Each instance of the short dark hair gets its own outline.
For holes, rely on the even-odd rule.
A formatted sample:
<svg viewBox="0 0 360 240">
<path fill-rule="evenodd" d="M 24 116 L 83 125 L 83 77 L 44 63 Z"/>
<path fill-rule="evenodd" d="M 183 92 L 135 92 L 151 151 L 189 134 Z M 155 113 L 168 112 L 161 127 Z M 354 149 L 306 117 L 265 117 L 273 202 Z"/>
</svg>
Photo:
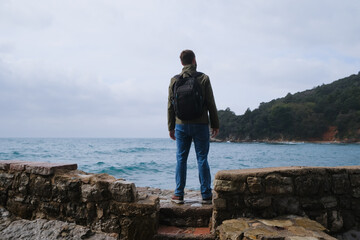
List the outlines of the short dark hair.
<svg viewBox="0 0 360 240">
<path fill-rule="evenodd" d="M 193 51 L 191 50 L 185 50 L 181 52 L 180 56 L 181 62 L 183 65 L 187 65 L 192 64 L 194 59 L 195 59 L 195 55 Z"/>
</svg>

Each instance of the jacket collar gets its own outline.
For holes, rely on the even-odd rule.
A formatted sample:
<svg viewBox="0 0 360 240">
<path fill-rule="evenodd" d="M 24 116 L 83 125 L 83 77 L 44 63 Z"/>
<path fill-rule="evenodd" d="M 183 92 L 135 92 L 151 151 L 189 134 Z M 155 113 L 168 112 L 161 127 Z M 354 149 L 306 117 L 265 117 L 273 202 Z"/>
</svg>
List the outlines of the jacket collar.
<svg viewBox="0 0 360 240">
<path fill-rule="evenodd" d="M 184 77 L 187 77 L 191 75 L 196 72 L 196 70 L 197 66 L 192 64 L 188 64 L 190 65 L 186 65 L 184 66 L 180 75 Z"/>
</svg>

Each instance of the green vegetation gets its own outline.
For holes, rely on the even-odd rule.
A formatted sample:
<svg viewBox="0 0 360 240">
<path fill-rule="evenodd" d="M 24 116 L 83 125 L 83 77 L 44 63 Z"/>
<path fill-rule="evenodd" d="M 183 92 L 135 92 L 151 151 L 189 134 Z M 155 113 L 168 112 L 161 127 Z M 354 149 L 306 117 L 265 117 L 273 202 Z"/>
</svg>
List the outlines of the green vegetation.
<svg viewBox="0 0 360 240">
<path fill-rule="evenodd" d="M 259 107 L 252 111 L 248 108 L 243 115 L 238 116 L 228 108 L 225 110 L 218 111 L 221 127 L 218 137 L 221 140 L 245 141 L 262 140 L 304 141 L 319 140 L 324 140 L 324 134 L 333 128 L 336 140 L 349 142 L 356 141 L 360 141 L 360 74 L 350 76 L 336 81 L 330 84 L 324 84 L 313 89 L 293 94 L 288 93 L 285 97 L 273 100 L 267 103 L 260 103 Z"/>
</svg>

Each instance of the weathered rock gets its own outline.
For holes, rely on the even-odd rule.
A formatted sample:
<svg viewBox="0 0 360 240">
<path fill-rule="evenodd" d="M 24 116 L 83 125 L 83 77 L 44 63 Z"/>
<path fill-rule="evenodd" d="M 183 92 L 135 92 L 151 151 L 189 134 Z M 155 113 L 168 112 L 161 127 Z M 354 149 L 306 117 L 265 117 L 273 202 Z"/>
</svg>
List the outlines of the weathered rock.
<svg viewBox="0 0 360 240">
<path fill-rule="evenodd" d="M 359 187 L 360 185 L 360 174 L 354 174 L 350 176 L 350 178 L 351 186 L 355 187 Z"/>
<path fill-rule="evenodd" d="M 226 200 L 221 198 L 214 198 L 213 200 L 213 204 L 215 209 L 226 209 L 227 203 L 226 205 Z"/>
<path fill-rule="evenodd" d="M 352 192 L 352 196 L 356 198 L 360 198 L 360 187 L 355 187 L 357 188 L 353 188 Z"/>
<path fill-rule="evenodd" d="M 244 201 L 245 201 L 246 206 L 250 207 L 251 208 L 258 209 L 262 209 L 271 206 L 272 201 L 271 197 L 267 196 L 263 197 L 259 197 L 249 196 L 250 197 L 245 197 Z"/>
<path fill-rule="evenodd" d="M 284 177 L 278 174 L 269 174 L 265 179 L 266 189 L 266 193 L 271 194 L 275 194 L 273 195 L 280 194 L 285 194 L 292 193 L 293 191 L 293 183 L 291 178 L 289 177 Z"/>
<path fill-rule="evenodd" d="M 1 173 L 0 171 L 0 189 L 4 189 L 4 190 L 9 188 L 12 185 L 14 177 L 14 174 L 8 173 Z"/>
<path fill-rule="evenodd" d="M 0 237 L 1 235 L 1 231 L 7 227 L 7 226 L 11 224 L 11 222 L 15 220 L 15 217 L 8 211 L 4 208 L 0 206 Z"/>
<path fill-rule="evenodd" d="M 248 186 L 250 192 L 255 194 L 257 193 L 261 193 L 262 191 L 262 182 L 261 178 L 255 177 L 251 177 L 251 176 L 247 178 L 247 182 Z"/>
<path fill-rule="evenodd" d="M 295 178 L 295 184 L 297 193 L 301 196 L 312 196 L 317 194 L 321 191 L 322 192 L 328 188 L 327 185 L 322 177 L 317 175 L 307 175 L 303 176 L 300 176 Z"/>
<path fill-rule="evenodd" d="M 334 240 L 336 239 L 324 233 L 326 229 L 316 222 L 309 219 L 291 216 L 270 220 L 258 219 L 253 219 L 243 218 L 224 221 L 217 229 L 220 240 L 252 240 L 256 239 L 263 240 L 277 239 L 288 240 L 292 239 L 293 240 Z"/>
<path fill-rule="evenodd" d="M 330 218 L 331 227 L 330 230 L 335 233 L 335 232 L 339 232 L 343 227 L 343 218 L 340 213 L 336 211 L 332 211 Z"/>
<path fill-rule="evenodd" d="M 325 196 L 320 199 L 320 201 L 326 209 L 328 208 L 332 208 L 336 207 L 338 203 L 337 204 L 337 200 L 336 197 L 332 196 Z"/>
<path fill-rule="evenodd" d="M 215 180 L 214 183 L 214 187 L 215 191 L 224 192 L 233 191 L 237 191 L 242 192 L 244 191 L 246 186 L 245 183 L 240 183 L 240 184 L 236 182 L 232 181 L 222 180 Z"/>
<path fill-rule="evenodd" d="M 111 192 L 112 196 L 116 201 L 123 202 L 133 202 L 136 200 L 137 194 L 136 196 L 136 191 L 134 183 L 129 182 L 120 180 L 110 183 L 109 190 Z"/>
<path fill-rule="evenodd" d="M 33 195 L 46 200 L 50 200 L 50 199 L 52 195 L 52 188 L 50 179 L 40 176 L 36 176 L 30 180 L 30 189 Z"/>
<path fill-rule="evenodd" d="M 333 192 L 336 194 L 342 194 L 346 193 L 349 189 L 350 183 L 348 174 L 335 174 L 332 176 L 333 186 Z"/>
<path fill-rule="evenodd" d="M 32 221 L 26 220 L 18 220 L 11 223 L 6 228 L 1 231 L 1 239 L 17 239 L 21 240 L 36 239 L 44 239 L 48 240 L 67 239 L 69 240 L 74 239 L 103 240 L 115 240 L 118 238 L 116 236 L 112 236 L 108 234 L 103 233 L 93 232 L 88 228 L 76 225 L 72 223 L 68 223 L 55 220 L 36 219 Z"/>
<path fill-rule="evenodd" d="M 218 227 L 217 231 L 219 232 L 219 236 L 220 240 L 235 240 L 242 239 L 240 238 L 247 229 L 249 229 L 249 225 L 247 221 L 244 219 L 231 219 L 233 220 L 228 220 L 224 221 L 222 225 Z"/>
<path fill-rule="evenodd" d="M 81 191 L 82 201 L 85 202 L 101 202 L 103 199 L 101 194 L 101 190 L 99 189 L 97 185 L 85 184 L 84 183 L 81 187 Z"/>
<path fill-rule="evenodd" d="M 297 215 L 302 215 L 303 213 L 300 209 L 300 204 L 298 200 L 294 197 L 284 197 L 280 198 L 278 197 L 274 197 L 273 200 L 274 209 L 279 216 L 284 215 L 292 214 Z"/>
</svg>

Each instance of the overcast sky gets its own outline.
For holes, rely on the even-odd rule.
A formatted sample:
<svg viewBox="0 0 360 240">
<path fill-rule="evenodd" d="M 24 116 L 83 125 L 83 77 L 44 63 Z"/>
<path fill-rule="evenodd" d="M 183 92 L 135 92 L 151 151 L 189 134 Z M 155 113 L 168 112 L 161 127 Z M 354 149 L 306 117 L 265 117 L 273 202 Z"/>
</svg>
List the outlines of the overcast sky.
<svg viewBox="0 0 360 240">
<path fill-rule="evenodd" d="M 183 1 L 167 0 L 126 1 L 114 0 L 31 0 L 0 0 L 0 137 L 168 137 L 166 115 L 168 87 L 171 77 L 181 71 L 179 55 L 183 49 L 191 49 L 195 52 L 199 70 L 210 76 L 218 109 L 224 109 L 228 107 L 238 115 L 243 114 L 247 108 L 254 109 L 261 103 L 323 84 L 360 72 L 360 5 L 358 0 L 315 0 L 248 0 L 200 0 Z"/>
</svg>

